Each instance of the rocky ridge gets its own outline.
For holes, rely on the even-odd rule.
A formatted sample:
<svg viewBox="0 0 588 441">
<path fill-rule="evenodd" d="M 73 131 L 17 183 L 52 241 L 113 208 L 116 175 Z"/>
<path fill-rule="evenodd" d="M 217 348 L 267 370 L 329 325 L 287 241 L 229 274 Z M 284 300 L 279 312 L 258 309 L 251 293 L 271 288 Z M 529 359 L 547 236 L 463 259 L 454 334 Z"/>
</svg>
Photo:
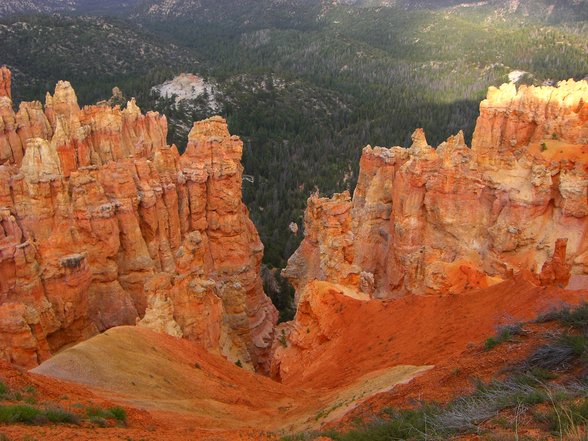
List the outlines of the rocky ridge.
<svg viewBox="0 0 588 441">
<path fill-rule="evenodd" d="M 492 301 L 507 307 L 506 292 L 531 292 L 525 307 L 551 308 L 548 293 L 553 292 L 562 299 L 571 277 L 576 278 L 573 289 L 588 288 L 588 82 L 560 82 L 558 87 L 521 87 L 517 90 L 512 84 L 490 89 L 486 100 L 482 101 L 471 149 L 466 145 L 461 132 L 435 148 L 430 147 L 421 128 L 414 132 L 411 148 L 365 147 L 361 158 L 359 179 L 353 197 L 347 192 L 329 198 L 311 195 L 305 215 L 305 238 L 282 272 L 296 287 L 298 307 L 295 321 L 277 326 L 271 372 L 274 377 L 290 383 L 321 374 L 316 361 L 320 354 L 331 354 L 342 341 L 342 357 L 363 356 L 350 341 L 352 333 L 347 331 L 358 317 L 349 318 L 349 304 L 369 310 L 375 299 L 397 299 L 407 306 L 417 302 L 413 296 L 429 294 L 428 298 L 471 302 L 483 292 L 492 293 Z M 415 324 L 419 318 L 410 316 L 409 332 L 417 339 L 427 323 Z M 441 308 L 442 315 L 450 320 L 457 312 Z M 390 321 L 395 323 L 404 319 L 391 312 Z M 404 342 L 412 340 L 399 334 L 392 337 Z"/>
<path fill-rule="evenodd" d="M 411 294 L 457 293 L 474 288 L 482 288 L 512 277 L 513 273 L 526 270 L 540 277 L 543 266 L 554 253 L 558 239 L 567 238 L 567 246 L 562 240 L 557 247 L 558 259 L 575 274 L 588 274 L 588 167 L 586 151 L 588 144 L 588 83 L 563 81 L 556 87 L 521 87 L 517 90 L 513 84 L 490 89 L 487 99 L 482 102 L 471 149 L 465 143 L 461 132 L 435 148 L 429 146 L 422 130 L 415 131 L 411 148 L 365 147 L 361 158 L 359 180 L 352 199 L 348 192 L 328 198 L 311 195 L 305 215 L 305 239 L 283 272 L 301 292 L 311 280 L 323 280 L 351 287 L 372 298 L 388 298 Z M 560 274 L 550 278 L 565 286 L 567 278 Z"/>
<path fill-rule="evenodd" d="M 265 367 L 278 313 L 265 295 L 259 275 L 263 246 L 241 200 L 242 142 L 229 134 L 226 122 L 219 116 L 193 124 L 186 152 L 180 156 L 176 147 L 167 145 L 167 118 L 151 111 L 143 115 L 133 100 L 123 109 L 102 104 L 81 109 L 70 83 L 59 82 L 53 95 L 47 94 L 44 107 L 40 102 L 23 102 L 16 113 L 11 106 L 9 69 L 0 69 L 0 358 L 25 367 L 33 367 L 62 347 L 117 325 L 138 323 L 201 343 L 208 349 L 248 366 Z"/>
</svg>

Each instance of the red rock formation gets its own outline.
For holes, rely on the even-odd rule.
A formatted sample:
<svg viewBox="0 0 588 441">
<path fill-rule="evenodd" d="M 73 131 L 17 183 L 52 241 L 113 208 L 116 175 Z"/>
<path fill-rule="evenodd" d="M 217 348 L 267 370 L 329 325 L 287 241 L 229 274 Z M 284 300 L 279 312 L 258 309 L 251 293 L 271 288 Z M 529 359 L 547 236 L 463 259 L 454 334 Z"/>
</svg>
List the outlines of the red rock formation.
<svg viewBox="0 0 588 441">
<path fill-rule="evenodd" d="M 0 66 L 0 97 L 7 97 L 11 100 L 11 71 L 5 66 Z"/>
<path fill-rule="evenodd" d="M 186 337 L 247 366 L 268 367 L 267 357 L 277 314 L 270 300 L 264 295 L 259 274 L 263 247 L 241 198 L 241 140 L 229 134 L 226 123 L 220 116 L 194 124 L 185 155 L 180 156 L 175 146 L 166 145 L 167 125 L 165 117 L 153 112 L 143 115 L 133 100 L 122 110 L 102 105 L 80 108 L 70 83 L 60 81 L 53 96 L 48 94 L 44 111 L 40 103 L 22 103 L 16 115 L 8 95 L 0 98 L 0 357 L 23 366 L 32 367 L 63 346 L 114 326 L 137 323 Z"/>
<path fill-rule="evenodd" d="M 557 239 L 553 256 L 544 263 L 539 277 L 541 281 L 542 285 L 556 285 L 562 287 L 567 286 L 571 276 L 571 265 L 566 262 L 566 252 L 568 239 Z"/>
<path fill-rule="evenodd" d="M 588 144 L 588 105 L 586 99 L 588 88 L 586 81 L 576 82 L 570 80 L 560 82 L 557 87 L 548 87 L 522 86 L 517 90 L 513 83 L 503 85 L 499 88 L 491 87 L 485 100 L 480 104 L 480 116 L 477 123 L 472 142 L 472 149 L 486 160 L 499 159 L 506 153 L 515 153 L 522 147 L 548 139 L 559 139 L 574 145 Z"/>
<path fill-rule="evenodd" d="M 451 336 L 472 334 L 454 333 L 455 317 L 463 317 L 454 308 L 457 301 L 474 308 L 486 308 L 489 301 L 506 311 L 527 291 L 526 314 L 558 287 L 545 289 L 538 285 L 566 286 L 571 273 L 588 275 L 588 156 L 587 82 L 567 82 L 556 88 L 522 88 L 517 92 L 513 86 L 492 89 L 482 105 L 471 149 L 466 146 L 462 132 L 435 148 L 429 147 L 422 129 L 415 131 L 411 148 L 364 147 L 358 181 L 352 200 L 349 193 L 336 194 L 331 199 L 310 196 L 305 216 L 305 238 L 283 272 L 297 289 L 298 310 L 294 321 L 278 326 L 270 374 L 286 383 L 321 380 L 326 384 L 338 376 L 324 366 L 348 360 L 344 374 L 347 379 L 356 367 L 377 358 L 384 342 L 392 340 L 394 363 L 415 362 L 404 351 L 417 342 L 411 350 L 427 364 L 432 362 L 423 348 L 438 348 L 421 340 L 427 326 L 438 340 L 438 317 L 451 322 Z M 388 322 L 374 320 L 371 311 L 391 305 Z M 477 310 L 476 328 L 497 312 Z M 433 313 L 417 305 L 436 301 L 447 304 Z M 388 302 L 368 300 L 401 297 L 410 294 L 438 294 Z M 405 306 L 414 307 L 413 312 L 406 317 Z M 445 296 L 482 288 L 470 294 Z M 489 296 L 475 307 L 477 297 Z M 397 307 L 405 313 L 395 315 Z M 365 355 L 372 347 L 374 354 Z M 490 286 L 509 278 L 498 286 Z"/>
<path fill-rule="evenodd" d="M 588 83 L 569 80 L 554 87 L 522 87 L 517 91 L 513 85 L 491 88 L 481 110 L 470 149 L 465 145 L 463 134 L 452 137 L 435 149 L 429 146 L 422 130 L 415 131 L 411 148 L 366 147 L 361 158 L 359 180 L 352 199 L 345 192 L 330 199 L 311 196 L 305 218 L 305 239 L 283 272 L 301 292 L 312 280 L 323 280 L 349 286 L 377 298 L 397 297 L 409 293 L 417 294 L 459 292 L 472 288 L 485 287 L 525 270 L 538 274 L 548 258 L 542 279 L 544 283 L 565 283 L 568 264 L 574 274 L 588 274 L 588 161 L 585 153 L 588 141 Z M 556 239 L 567 237 L 567 257 L 562 242 L 557 242 L 555 256 L 551 259 Z M 553 160 L 556 147 L 560 161 Z"/>
</svg>

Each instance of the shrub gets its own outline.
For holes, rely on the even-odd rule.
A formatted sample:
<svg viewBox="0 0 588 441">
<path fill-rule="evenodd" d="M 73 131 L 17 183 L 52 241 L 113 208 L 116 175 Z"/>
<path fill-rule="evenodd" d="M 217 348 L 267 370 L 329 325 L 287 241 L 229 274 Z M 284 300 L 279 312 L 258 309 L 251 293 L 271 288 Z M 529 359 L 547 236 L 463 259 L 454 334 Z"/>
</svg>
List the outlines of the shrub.
<svg viewBox="0 0 588 441">
<path fill-rule="evenodd" d="M 106 418 L 110 416 L 105 409 L 98 407 L 87 407 L 86 412 L 87 416 L 91 418 L 93 417 L 97 417 Z"/>
<path fill-rule="evenodd" d="M 570 433 L 578 426 L 584 426 L 588 425 L 588 398 L 585 398 L 579 403 L 556 404 L 548 417 L 550 423 L 551 429 L 562 435 Z"/>
<path fill-rule="evenodd" d="M 433 435 L 431 424 L 432 419 L 439 410 L 437 407 L 429 405 L 416 409 L 405 409 L 401 410 L 389 409 L 386 410 L 389 419 L 378 421 L 361 430 L 353 430 L 343 435 L 333 437 L 339 441 L 380 441 L 396 439 L 411 439 L 419 437 L 423 434 Z"/>
<path fill-rule="evenodd" d="M 122 424 L 126 424 L 127 417 L 126 412 L 122 407 L 116 407 L 105 409 L 98 407 L 87 407 L 86 412 L 91 421 L 95 422 L 101 419 L 106 420 L 110 419 L 115 420 Z"/>
<path fill-rule="evenodd" d="M 502 343 L 507 341 L 511 341 L 514 336 L 526 335 L 526 331 L 524 331 L 522 323 L 514 323 L 516 324 L 503 325 L 498 327 L 496 335 L 487 339 L 484 346 L 486 350 L 490 350 Z"/>
<path fill-rule="evenodd" d="M 42 415 L 42 411 L 36 408 L 26 405 L 8 405 L 6 406 L 0 406 L 0 423 L 23 423 L 32 424 L 36 422 L 38 418 Z"/>
<path fill-rule="evenodd" d="M 76 424 L 76 425 L 80 423 L 80 418 L 76 415 L 62 408 L 58 407 L 53 407 L 45 409 L 44 415 L 49 422 L 56 423 L 65 423 Z"/>
<path fill-rule="evenodd" d="M 114 419 L 118 420 L 120 423 L 124 423 L 126 424 L 127 419 L 127 415 L 125 409 L 121 407 L 114 407 L 109 409 L 110 414 L 112 415 Z"/>
<path fill-rule="evenodd" d="M 282 329 L 281 335 L 278 338 L 279 343 L 285 348 L 287 348 L 287 341 L 285 333 L 286 332 Z"/>
<path fill-rule="evenodd" d="M 5 383 L 4 383 L 0 381 L 0 399 L 5 398 L 7 394 L 8 396 L 9 390 Z"/>
<path fill-rule="evenodd" d="M 566 386 L 546 386 L 536 375 L 526 374 L 500 381 L 496 380 L 486 383 L 480 381 L 476 382 L 476 389 L 472 394 L 461 397 L 444 406 L 432 404 L 423 404 L 419 408 L 408 410 L 385 409 L 383 415 L 369 424 L 343 434 L 334 432 L 312 433 L 307 432 L 282 438 L 283 441 L 306 441 L 321 435 L 327 436 L 337 441 L 382 441 L 408 439 L 413 440 L 422 440 L 451 439 L 455 435 L 462 433 L 480 433 L 480 423 L 496 418 L 504 409 L 516 409 L 525 412 L 538 403 L 552 403 L 560 417 L 565 413 L 560 409 L 566 409 L 568 421 L 576 425 L 588 423 L 588 398 L 579 404 L 564 407 L 564 403 L 568 403 L 580 396 L 586 396 L 588 385 L 581 382 Z M 536 419 L 542 417 L 541 421 L 547 423 L 551 422 L 553 427 L 558 422 L 557 413 L 553 416 L 535 413 Z M 541 376 L 549 376 L 545 371 L 535 371 Z"/>
<path fill-rule="evenodd" d="M 313 440 L 319 436 L 321 436 L 317 433 L 313 432 L 304 432 L 300 433 L 291 435 L 287 435 L 280 438 L 280 441 L 309 441 Z"/>
<path fill-rule="evenodd" d="M 57 407 L 53 407 L 42 410 L 38 408 L 26 405 L 10 405 L 6 406 L 0 406 L 0 423 L 6 423 L 11 424 L 15 423 L 38 424 L 42 424 L 50 422 L 63 424 L 64 423 L 79 424 L 80 420 L 78 416 L 64 409 Z"/>
<path fill-rule="evenodd" d="M 537 320 L 537 322 L 557 321 L 567 327 L 578 330 L 588 331 L 588 303 L 585 302 L 574 308 L 568 306 L 557 310 L 553 310 L 540 316 Z"/>
<path fill-rule="evenodd" d="M 25 393 L 32 394 L 36 394 L 36 388 L 31 385 L 27 385 L 23 390 Z"/>
<path fill-rule="evenodd" d="M 500 342 L 494 337 L 489 337 L 485 342 L 484 346 L 487 351 L 492 349 L 497 346 Z"/>
<path fill-rule="evenodd" d="M 522 374 L 516 375 L 513 377 L 515 381 L 522 384 L 526 384 L 530 385 L 535 386 L 542 384 L 547 381 L 557 378 L 557 375 L 550 371 L 539 367 L 535 367 Z"/>
<path fill-rule="evenodd" d="M 95 416 L 93 416 L 89 418 L 90 422 L 100 427 L 104 428 L 108 426 L 108 424 L 107 420 L 101 417 Z"/>
<path fill-rule="evenodd" d="M 551 342 L 536 349 L 527 359 L 526 365 L 531 368 L 539 368 L 551 370 L 564 370 L 569 368 L 572 363 L 585 356 L 588 352 L 588 337 L 580 335 L 580 336 L 565 334 L 560 336 L 554 336 Z"/>
<path fill-rule="evenodd" d="M 563 325 L 571 327 L 575 329 L 582 330 L 588 330 L 588 303 L 584 303 L 577 307 L 578 308 L 563 310 L 561 313 L 559 320 Z"/>
</svg>

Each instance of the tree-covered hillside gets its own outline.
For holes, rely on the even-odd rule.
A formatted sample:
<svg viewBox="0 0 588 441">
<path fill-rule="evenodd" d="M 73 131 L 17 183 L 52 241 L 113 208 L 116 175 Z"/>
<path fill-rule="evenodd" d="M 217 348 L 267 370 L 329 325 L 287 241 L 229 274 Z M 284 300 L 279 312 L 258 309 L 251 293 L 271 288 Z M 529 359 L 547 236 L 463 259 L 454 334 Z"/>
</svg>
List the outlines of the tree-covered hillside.
<svg viewBox="0 0 588 441">
<path fill-rule="evenodd" d="M 183 69 L 198 69 L 198 65 L 192 53 L 176 45 L 163 42 L 139 27 L 124 21 L 91 17 L 69 17 L 58 15 L 41 15 L 6 19 L 0 22 L 0 64 L 7 64 L 14 72 L 14 101 L 38 99 L 44 97 L 45 92 L 53 89 L 58 80 L 66 79 L 73 83 L 82 103 L 89 103 L 109 97 L 113 86 L 118 85 L 140 95 L 148 83 L 154 84 Z"/>
<path fill-rule="evenodd" d="M 211 26 L 209 22 L 212 13 L 184 18 L 143 17 L 145 25 L 150 30 L 191 48 L 202 62 L 205 72 L 219 81 L 225 94 L 224 112 L 234 132 L 242 135 L 252 147 L 245 152 L 246 171 L 256 177 L 256 183 L 245 187 L 247 201 L 266 245 L 266 261 L 278 266 L 283 265 L 296 241 L 287 226 L 292 221 L 300 223 L 304 200 L 316 187 L 326 194 L 353 187 L 360 150 L 367 143 L 383 145 L 407 144 L 413 128 L 424 127 L 431 143 L 435 145 L 461 128 L 471 136 L 479 103 L 489 86 L 508 81 L 508 73 L 516 69 L 529 72 L 525 80 L 538 83 L 572 77 L 581 78 L 588 74 L 587 23 L 575 21 L 559 26 L 546 25 L 517 14 L 498 18 L 499 11 L 482 8 L 417 9 L 404 7 L 361 7 L 340 5 L 327 7 L 306 22 L 299 20 L 298 10 L 294 7 L 289 22 L 281 14 L 272 25 L 267 23 L 267 14 L 261 21 L 241 20 L 243 11 L 234 12 L 231 27 Z M 286 87 L 272 87 L 276 82 Z M 307 103 L 310 95 L 315 103 Z"/>
</svg>

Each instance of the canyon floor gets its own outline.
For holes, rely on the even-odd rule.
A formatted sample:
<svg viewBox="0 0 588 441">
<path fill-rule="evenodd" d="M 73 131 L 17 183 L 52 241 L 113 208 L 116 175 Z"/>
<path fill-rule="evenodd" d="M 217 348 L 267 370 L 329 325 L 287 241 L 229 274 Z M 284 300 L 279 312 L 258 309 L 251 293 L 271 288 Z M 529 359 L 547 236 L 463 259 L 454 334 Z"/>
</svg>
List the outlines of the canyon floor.
<svg viewBox="0 0 588 441">
<path fill-rule="evenodd" d="M 45 406 L 58 406 L 80 415 L 82 422 L 78 424 L 29 426 L 25 425 L 1 426 L 0 431 L 7 439 L 114 440 L 275 440 L 286 434 L 328 427 L 344 428 L 388 406 L 409 407 L 417 400 L 446 402 L 471 389 L 473 379 L 489 380 L 510 364 L 525 357 L 541 341 L 539 325 L 531 325 L 530 335 L 490 351 L 484 349 L 484 341 L 501 325 L 532 321 L 540 313 L 588 300 L 588 292 L 539 287 L 519 277 L 486 289 L 448 296 L 414 296 L 384 301 L 367 301 L 351 297 L 333 284 L 318 282 L 314 288 L 320 299 L 322 318 L 336 318 L 338 331 L 322 344 L 300 356 L 291 348 L 296 359 L 291 365 L 291 375 L 279 382 L 237 366 L 191 342 L 137 327 L 118 327 L 65 350 L 29 372 L 2 364 L 0 378 L 12 391 L 21 391 L 23 399 Z M 127 414 L 126 426 L 109 423 L 102 427 L 84 419 L 88 409 L 113 407 L 122 406 Z"/>
</svg>

